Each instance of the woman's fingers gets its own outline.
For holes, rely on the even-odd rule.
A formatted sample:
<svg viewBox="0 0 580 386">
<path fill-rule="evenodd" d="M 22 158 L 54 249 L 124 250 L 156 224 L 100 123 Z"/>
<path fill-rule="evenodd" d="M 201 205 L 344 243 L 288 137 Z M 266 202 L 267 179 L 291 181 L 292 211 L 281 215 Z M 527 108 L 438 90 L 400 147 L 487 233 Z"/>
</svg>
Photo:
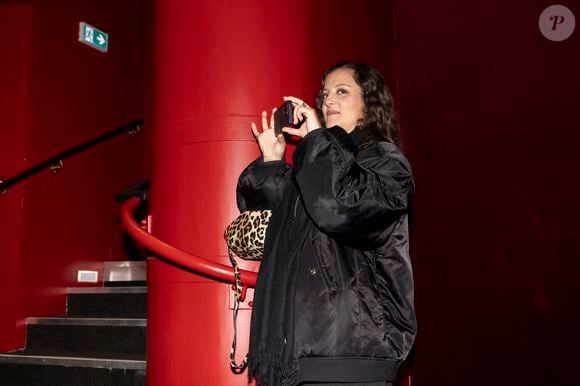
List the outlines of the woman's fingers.
<svg viewBox="0 0 580 386">
<path fill-rule="evenodd" d="M 260 133 L 259 132 L 255 123 L 253 121 L 251 124 L 251 128 L 253 133 L 256 138 L 258 137 Z"/>
<path fill-rule="evenodd" d="M 275 122 L 274 115 L 277 109 L 275 108 L 273 108 L 272 111 L 270 118 L 270 124 L 269 128 L 273 129 L 275 124 Z"/>
<path fill-rule="evenodd" d="M 291 135 L 303 137 L 303 135 L 300 129 L 290 128 L 291 127 L 286 127 L 282 129 L 282 131 Z M 281 135 L 283 136 L 282 133 Z"/>
<path fill-rule="evenodd" d="M 298 98 L 291 96 L 285 96 L 284 95 L 283 100 L 287 101 L 288 100 L 292 102 L 296 105 L 301 105 L 305 102 L 304 101 Z"/>
<path fill-rule="evenodd" d="M 313 109 L 306 104 L 306 102 L 299 98 L 291 96 L 286 96 L 282 98 L 286 101 L 290 101 L 294 104 L 293 115 L 293 124 L 297 124 L 305 119 L 308 112 Z"/>
<path fill-rule="evenodd" d="M 269 125 L 268 122 L 268 116 L 266 110 L 262 111 L 261 118 L 262 129 L 262 133 L 264 133 L 268 131 L 273 129 L 275 124 L 275 119 L 274 115 L 277 110 L 277 108 L 273 108 L 272 111 L 271 115 L 269 119 Z M 253 133 L 256 137 L 261 134 L 257 129 L 257 125 L 253 122 L 251 124 Z"/>
<path fill-rule="evenodd" d="M 311 131 L 321 128 L 321 124 L 317 115 L 316 108 L 310 106 L 302 99 L 291 96 L 286 96 L 282 98 L 286 101 L 290 101 L 293 103 L 294 107 L 293 121 L 294 125 L 300 125 L 299 131 L 291 131 L 283 130 L 286 132 L 293 135 L 299 135 L 303 137 Z"/>
<path fill-rule="evenodd" d="M 291 101 L 294 107 L 292 120 L 295 125 L 301 124 L 299 128 L 289 127 L 283 127 L 282 132 L 295 136 L 304 137 L 310 131 L 320 126 L 317 122 L 316 113 L 315 109 L 307 105 L 302 99 L 290 96 L 286 96 L 282 98 L 286 101 Z M 262 132 L 258 130 L 256 123 L 252 122 L 251 127 L 254 135 L 260 144 L 260 148 L 272 146 L 275 142 L 285 148 L 285 139 L 282 133 L 276 136 L 273 130 L 275 123 L 275 114 L 278 108 L 273 108 L 270 116 L 268 119 L 268 113 L 264 110 L 261 115 Z M 309 124 L 314 127 L 309 129 Z"/>
<path fill-rule="evenodd" d="M 297 124 L 301 122 L 304 122 L 309 118 L 307 114 L 314 113 L 313 109 L 309 107 L 304 103 L 304 104 L 295 107 L 295 119 L 294 124 Z"/>
<path fill-rule="evenodd" d="M 293 117 L 292 121 L 295 126 L 298 123 L 299 119 L 299 106 L 295 105 L 294 104 L 293 113 Z"/>
<path fill-rule="evenodd" d="M 292 102 L 294 106 L 293 113 L 292 121 L 295 125 L 299 123 L 301 119 L 300 111 L 300 107 L 302 106 L 303 101 L 298 98 L 290 96 L 288 96 L 283 98 L 284 100 Z"/>
<path fill-rule="evenodd" d="M 269 128 L 267 120 L 267 113 L 264 109 L 264 111 L 262 111 L 262 130 L 264 131 L 268 129 Z"/>
<path fill-rule="evenodd" d="M 283 132 L 279 132 L 281 133 L 277 136 L 276 137 L 278 144 L 278 145 L 282 147 L 282 149 L 285 149 L 286 143 L 285 137 Z"/>
</svg>

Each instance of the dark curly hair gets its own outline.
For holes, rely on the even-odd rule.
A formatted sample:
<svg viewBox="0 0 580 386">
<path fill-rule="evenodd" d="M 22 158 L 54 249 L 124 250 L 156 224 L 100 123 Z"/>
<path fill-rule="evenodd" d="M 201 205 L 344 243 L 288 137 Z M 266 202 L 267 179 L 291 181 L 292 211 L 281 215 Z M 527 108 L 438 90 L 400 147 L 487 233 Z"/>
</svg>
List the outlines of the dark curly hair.
<svg viewBox="0 0 580 386">
<path fill-rule="evenodd" d="M 322 93 L 325 85 L 325 81 L 327 76 L 334 71 L 340 69 L 348 69 L 353 71 L 353 77 L 355 81 L 361 89 L 364 105 L 363 118 L 357 127 L 363 132 L 364 137 L 363 142 L 363 146 L 376 142 L 387 141 L 399 145 L 399 137 L 398 122 L 394 106 L 393 99 L 388 89 L 385 84 L 384 78 L 380 72 L 368 64 L 347 61 L 336 64 L 326 69 L 322 75 L 321 84 L 321 89 L 318 94 L 316 100 L 318 111 L 322 121 L 324 122 L 324 118 L 321 113 L 324 101 Z"/>
</svg>

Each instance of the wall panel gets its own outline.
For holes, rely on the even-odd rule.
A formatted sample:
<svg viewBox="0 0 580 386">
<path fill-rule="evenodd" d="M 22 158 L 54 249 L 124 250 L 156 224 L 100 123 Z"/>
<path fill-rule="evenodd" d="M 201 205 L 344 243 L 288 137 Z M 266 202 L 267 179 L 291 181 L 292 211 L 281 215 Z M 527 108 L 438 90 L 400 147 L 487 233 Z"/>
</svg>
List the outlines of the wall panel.
<svg viewBox="0 0 580 386">
<path fill-rule="evenodd" d="M 401 120 L 418 183 L 412 241 L 416 276 L 419 331 L 413 367 L 414 385 L 560 385 L 575 384 L 572 361 L 579 338 L 576 326 L 580 323 L 579 281 L 574 277 L 580 271 L 578 229 L 580 185 L 577 178 L 580 168 L 577 158 L 580 91 L 580 43 L 578 31 L 566 41 L 556 43 L 546 40 L 538 29 L 538 16 L 549 3 L 544 1 L 491 2 L 487 1 L 399 2 L 396 6 Z M 563 1 L 576 15 L 580 14 L 577 2 Z"/>
</svg>

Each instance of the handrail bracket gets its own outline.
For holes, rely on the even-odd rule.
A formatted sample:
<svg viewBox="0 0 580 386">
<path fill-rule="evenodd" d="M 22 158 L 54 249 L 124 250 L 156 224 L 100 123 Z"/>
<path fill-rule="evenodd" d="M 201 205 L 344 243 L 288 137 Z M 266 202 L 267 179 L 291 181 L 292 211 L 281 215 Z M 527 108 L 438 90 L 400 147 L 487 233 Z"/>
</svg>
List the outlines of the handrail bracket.
<svg viewBox="0 0 580 386">
<path fill-rule="evenodd" d="M 58 160 L 58 161 L 54 163 L 49 166 L 50 170 L 55 174 L 59 171 L 64 167 L 64 164 L 62 160 Z"/>
</svg>

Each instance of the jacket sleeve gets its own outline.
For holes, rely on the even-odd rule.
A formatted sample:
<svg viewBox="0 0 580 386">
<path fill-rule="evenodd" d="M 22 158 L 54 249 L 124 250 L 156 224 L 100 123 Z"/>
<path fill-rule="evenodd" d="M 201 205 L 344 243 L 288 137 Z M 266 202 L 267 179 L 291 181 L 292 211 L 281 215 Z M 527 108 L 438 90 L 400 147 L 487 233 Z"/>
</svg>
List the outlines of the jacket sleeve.
<svg viewBox="0 0 580 386">
<path fill-rule="evenodd" d="M 296 149 L 294 159 L 296 178 L 307 212 L 319 228 L 324 232 L 341 241 L 359 247 L 373 248 L 385 242 L 394 223 L 408 210 L 409 200 L 414 188 L 410 166 L 405 158 L 395 145 L 384 143 L 372 145 L 362 150 L 355 156 L 356 147 L 346 132 L 338 126 L 326 130 L 321 129 L 308 134 Z"/>
<path fill-rule="evenodd" d="M 250 164 L 242 173 L 239 178 L 237 188 L 237 203 L 239 211 L 254 210 L 275 209 L 281 201 L 283 193 L 291 175 L 291 168 L 283 161 L 274 161 L 266 162 L 260 157 Z"/>
</svg>

